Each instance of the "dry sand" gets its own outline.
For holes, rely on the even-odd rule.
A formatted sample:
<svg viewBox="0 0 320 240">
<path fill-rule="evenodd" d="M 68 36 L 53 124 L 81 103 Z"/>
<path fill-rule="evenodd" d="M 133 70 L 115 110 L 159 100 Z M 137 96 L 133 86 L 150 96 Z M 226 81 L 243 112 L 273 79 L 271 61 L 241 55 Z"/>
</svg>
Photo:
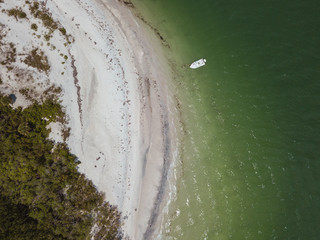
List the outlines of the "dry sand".
<svg viewBox="0 0 320 240">
<path fill-rule="evenodd" d="M 161 52 L 160 41 L 142 26 L 127 7 L 115 0 L 54 0 L 42 1 L 46 8 L 55 20 L 59 21 L 75 41 L 67 46 L 65 37 L 58 31 L 54 32 L 52 37 L 47 43 L 43 38 L 47 30 L 39 19 L 33 19 L 24 0 L 2 2 L 1 8 L 9 9 L 18 5 L 28 14 L 28 19 L 15 19 L 2 12 L 0 18 L 2 24 L 2 32 L 8 32 L 3 39 L 16 45 L 18 56 L 17 61 L 11 64 L 13 71 L 0 66 L 0 74 L 4 82 L 0 90 L 5 93 L 13 93 L 18 97 L 15 106 L 25 106 L 30 104 L 18 91 L 22 88 L 32 88 L 34 96 L 40 96 L 42 92 L 52 84 L 62 87 L 60 98 L 69 120 L 70 136 L 67 142 L 71 150 L 80 160 L 79 171 L 84 173 L 106 197 L 111 204 L 116 205 L 123 214 L 124 224 L 123 228 L 125 235 L 132 239 L 153 239 L 153 235 L 158 226 L 161 203 L 165 195 L 165 187 L 175 145 L 175 131 L 170 104 L 171 99 L 167 84 L 170 79 L 170 70 Z M 24 64 L 22 59 L 34 48 L 40 48 L 47 57 L 51 68 L 49 73 L 38 71 Z M 62 141 L 59 124 L 51 124 L 52 132 L 51 137 L 57 141 Z M 34 22 L 39 26 L 35 33 L 29 26 Z M 20 73 L 18 82 L 12 72 Z"/>
<path fill-rule="evenodd" d="M 72 92 L 78 94 L 72 98 L 73 102 L 66 105 L 70 115 L 71 133 L 68 143 L 73 153 L 77 155 L 81 162 L 80 171 L 86 174 L 88 178 L 92 180 L 99 190 L 105 192 L 107 201 L 118 206 L 124 217 L 124 232 L 132 239 L 150 239 L 156 226 L 165 184 L 171 159 L 171 154 L 173 127 L 170 119 L 168 107 L 169 97 L 166 83 L 169 79 L 169 71 L 161 54 L 154 49 L 150 42 L 158 44 L 140 25 L 129 9 L 117 2 L 109 0 L 93 1 L 74 1 L 55 0 L 48 2 L 47 6 L 54 15 L 62 23 L 75 39 L 75 43 L 71 49 L 74 84 Z"/>
</svg>

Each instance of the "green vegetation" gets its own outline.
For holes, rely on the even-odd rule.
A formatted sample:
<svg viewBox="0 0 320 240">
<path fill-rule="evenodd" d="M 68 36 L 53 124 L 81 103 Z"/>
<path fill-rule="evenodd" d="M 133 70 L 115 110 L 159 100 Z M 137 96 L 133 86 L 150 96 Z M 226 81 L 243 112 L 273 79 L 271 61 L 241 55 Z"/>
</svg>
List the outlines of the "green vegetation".
<svg viewBox="0 0 320 240">
<path fill-rule="evenodd" d="M 37 18 L 42 20 L 44 26 L 51 30 L 52 32 L 58 28 L 58 23 L 53 20 L 53 19 L 46 11 L 42 10 L 39 9 L 39 3 L 35 1 L 35 2 L 32 3 L 34 4 L 30 4 L 29 8 L 32 15 Z"/>
<path fill-rule="evenodd" d="M 34 1 L 32 5 L 30 2 L 31 1 L 26 1 L 26 4 L 30 4 L 29 8 L 31 12 L 32 16 L 33 15 L 39 10 L 39 3 L 36 1 Z"/>
<path fill-rule="evenodd" d="M 58 95 L 62 92 L 61 88 L 53 86 L 48 87 L 40 96 L 35 87 L 21 85 L 19 92 L 34 104 L 24 109 L 20 107 L 14 109 L 11 105 L 15 100 L 15 96 L 11 97 L 0 95 L 0 239 L 9 240 L 23 240 L 27 239 L 38 240 L 59 240 L 122 239 L 121 224 L 121 216 L 117 208 L 104 201 L 104 197 L 85 176 L 77 171 L 79 160 L 71 154 L 66 143 L 56 143 L 48 138 L 50 131 L 48 124 L 57 121 L 61 123 L 65 123 L 65 116 L 58 101 Z M 14 69 L 12 63 L 16 61 L 17 56 L 25 56 L 22 62 L 47 74 L 50 69 L 47 56 L 39 48 L 33 49 L 25 55 L 17 53 L 14 44 L 2 41 L 7 31 L 0 31 L 0 53 L 1 57 L 0 64 L 4 65 L 10 71 Z M 40 35 L 33 32 L 34 36 L 46 39 L 48 45 L 53 32 L 58 29 L 65 37 L 67 45 L 72 37 L 68 35 L 60 23 L 53 20 L 49 12 L 42 8 L 37 1 L 25 1 L 29 5 L 32 16 L 42 20 L 43 25 L 47 28 L 47 34 Z M 28 17 L 19 7 L 8 10 L 1 10 L 18 19 Z M 69 137 L 71 128 L 62 129 L 63 142 Z M 39 25 L 30 22 L 32 30 L 37 31 Z M 17 71 L 13 74 L 17 79 L 25 73 Z M 62 55 L 65 60 L 69 59 L 67 55 Z M 4 85 L 0 77 L 0 84 Z M 40 99 L 38 103 L 34 98 Z M 53 49 L 57 48 L 52 45 Z"/>
<path fill-rule="evenodd" d="M 39 3 L 35 1 L 32 3 L 28 1 L 25 3 L 29 4 L 29 8 L 32 15 L 36 18 L 41 19 L 43 24 L 49 31 L 46 35 L 45 37 L 46 41 L 49 41 L 52 36 L 52 33 L 56 30 L 58 29 L 61 33 L 61 34 L 65 36 L 66 42 L 66 44 L 71 44 L 72 38 L 72 36 L 67 34 L 66 30 L 64 27 L 63 28 L 59 22 L 54 20 L 51 16 L 49 12 L 45 9 L 40 9 Z"/>
<path fill-rule="evenodd" d="M 63 28 L 59 28 L 59 31 L 64 35 L 66 35 L 66 29 L 62 27 Z"/>
<path fill-rule="evenodd" d="M 13 240 L 31 239 L 35 240 L 46 239 L 70 239 L 83 240 L 91 238 L 90 231 L 95 223 L 97 227 L 93 239 L 121 239 L 122 235 L 119 230 L 121 225 L 120 216 L 116 208 L 103 201 L 103 195 L 94 188 L 93 184 L 77 171 L 77 166 L 79 162 L 75 156 L 71 154 L 64 143 L 56 144 L 48 138 L 50 130 L 46 128 L 50 122 L 62 121 L 64 115 L 59 104 L 53 100 L 47 100 L 40 104 L 36 102 L 24 109 L 20 107 L 13 109 L 10 105 L 11 99 L 6 96 L 0 95 L 0 239 Z"/>
<path fill-rule="evenodd" d="M 44 37 L 45 40 L 49 42 L 47 43 L 49 47 L 50 44 L 49 41 L 50 40 L 52 36 L 49 34 L 45 34 Z"/>
<path fill-rule="evenodd" d="M 26 16 L 27 16 L 25 12 L 21 11 L 23 10 L 19 8 L 14 8 L 7 11 L 7 12 L 9 16 L 14 16 L 18 21 L 18 18 L 26 18 Z"/>
<path fill-rule="evenodd" d="M 50 69 L 50 65 L 49 65 L 47 57 L 44 55 L 43 51 L 42 51 L 38 49 L 33 49 L 23 62 L 28 65 L 38 69 L 39 71 L 43 71 L 48 72 Z"/>
<path fill-rule="evenodd" d="M 19 89 L 19 92 L 26 97 L 26 99 L 31 101 L 32 99 L 30 92 L 31 90 L 28 88 L 23 88 Z"/>
<path fill-rule="evenodd" d="M 33 24 L 35 23 L 31 24 L 31 29 L 35 31 L 39 30 L 38 29 L 38 28 L 37 24 Z"/>
<path fill-rule="evenodd" d="M 42 20 L 44 26 L 50 29 L 54 30 L 58 28 L 58 24 L 54 21 L 50 15 L 44 11 L 42 11 L 38 10 L 35 14 L 34 16 Z"/>
</svg>

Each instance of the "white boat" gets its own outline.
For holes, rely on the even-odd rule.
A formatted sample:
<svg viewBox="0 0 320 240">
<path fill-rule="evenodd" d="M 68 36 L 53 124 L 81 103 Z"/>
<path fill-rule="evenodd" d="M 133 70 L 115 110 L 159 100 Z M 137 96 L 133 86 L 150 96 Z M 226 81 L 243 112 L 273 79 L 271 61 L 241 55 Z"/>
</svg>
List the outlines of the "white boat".
<svg viewBox="0 0 320 240">
<path fill-rule="evenodd" d="M 202 58 L 194 62 L 190 65 L 190 68 L 194 69 L 204 66 L 206 62 L 206 61 L 207 60 Z"/>
</svg>

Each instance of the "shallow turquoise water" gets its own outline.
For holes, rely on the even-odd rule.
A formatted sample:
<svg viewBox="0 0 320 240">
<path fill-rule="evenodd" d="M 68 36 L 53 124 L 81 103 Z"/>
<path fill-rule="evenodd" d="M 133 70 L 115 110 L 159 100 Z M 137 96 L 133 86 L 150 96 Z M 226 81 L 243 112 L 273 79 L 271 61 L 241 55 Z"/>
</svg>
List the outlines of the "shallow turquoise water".
<svg viewBox="0 0 320 240">
<path fill-rule="evenodd" d="M 183 143 L 182 165 L 178 168 L 183 176 L 177 182 L 178 193 L 171 205 L 162 229 L 162 239 L 300 239 L 313 240 L 320 239 L 320 58 L 320 33 L 318 29 L 320 22 L 320 5 L 316 0 L 300 1 L 294 0 L 289 2 L 269 0 L 263 1 L 246 0 L 242 1 L 202 0 L 197 1 L 185 0 L 135 0 L 135 5 L 144 12 L 146 19 L 162 33 L 172 47 L 166 51 L 176 75 L 176 82 L 183 107 L 183 118 L 188 132 Z M 181 67 L 204 56 L 209 61 L 205 67 L 195 70 Z"/>
</svg>

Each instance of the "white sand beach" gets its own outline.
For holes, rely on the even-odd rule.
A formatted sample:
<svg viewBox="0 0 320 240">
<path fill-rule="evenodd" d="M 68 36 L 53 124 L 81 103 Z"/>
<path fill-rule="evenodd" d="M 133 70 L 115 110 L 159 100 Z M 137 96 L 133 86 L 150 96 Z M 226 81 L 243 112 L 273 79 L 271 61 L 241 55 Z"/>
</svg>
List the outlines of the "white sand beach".
<svg viewBox="0 0 320 240">
<path fill-rule="evenodd" d="M 42 2 L 52 15 L 53 19 L 58 20 L 75 41 L 71 45 L 65 45 L 61 34 L 54 32 L 49 45 L 41 45 L 41 39 L 36 39 L 30 28 L 31 20 L 27 23 L 8 18 L 12 27 L 15 23 L 20 31 L 7 37 L 8 41 L 15 42 L 19 51 L 26 51 L 37 42 L 48 58 L 51 68 L 48 76 L 30 69 L 37 82 L 44 83 L 48 81 L 62 88 L 62 92 L 60 98 L 67 114 L 71 131 L 67 142 L 71 150 L 80 160 L 79 170 L 92 180 L 98 190 L 104 192 L 107 200 L 113 205 L 117 205 L 123 216 L 124 222 L 123 231 L 131 239 L 150 239 L 156 227 L 165 184 L 171 161 L 174 135 L 175 131 L 169 109 L 170 95 L 167 88 L 167 83 L 170 79 L 170 70 L 159 48 L 160 41 L 146 30 L 126 6 L 115 0 L 50 0 Z M 10 88 L 7 92 L 13 91 L 17 96 L 17 105 L 24 105 L 21 101 L 22 97 L 17 90 L 18 86 L 11 82 Z M 61 138 L 52 125 L 54 139 L 61 142 Z M 61 65 L 61 52 L 68 57 Z M 23 1 L 21 1 L 22 8 L 27 9 Z M 7 74 L 2 68 L 1 75 Z M 6 3 L 10 8 L 10 3 Z"/>
<path fill-rule="evenodd" d="M 164 161 L 169 161 L 168 142 L 170 138 L 168 130 L 168 93 L 165 85 L 168 79 L 167 70 L 162 64 L 164 59 L 159 59 L 150 44 L 148 37 L 129 10 L 115 1 L 101 1 L 97 3 L 86 4 L 80 1 L 68 1 L 56 0 L 48 4 L 48 6 L 62 23 L 75 39 L 75 45 L 71 50 L 78 75 L 75 88 L 79 89 L 79 94 L 73 98 L 73 106 L 70 110 L 71 135 L 69 141 L 70 148 L 81 160 L 80 171 L 85 173 L 92 180 L 99 190 L 105 192 L 107 200 L 118 206 L 124 217 L 124 232 L 132 239 L 143 239 L 144 234 L 150 230 L 148 226 L 155 223 L 151 217 L 156 208 L 158 192 L 161 184 Z M 65 14 L 64 20 L 58 16 Z"/>
</svg>

